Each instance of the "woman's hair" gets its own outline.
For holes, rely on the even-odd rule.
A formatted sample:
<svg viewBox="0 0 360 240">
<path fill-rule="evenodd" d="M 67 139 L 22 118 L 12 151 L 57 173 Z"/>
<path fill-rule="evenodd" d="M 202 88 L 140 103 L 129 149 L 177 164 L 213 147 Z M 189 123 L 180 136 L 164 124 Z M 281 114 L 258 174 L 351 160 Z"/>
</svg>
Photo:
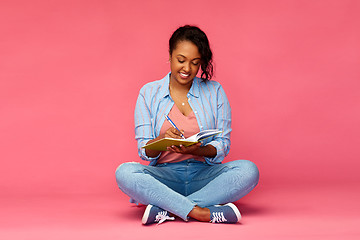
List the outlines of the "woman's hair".
<svg viewBox="0 0 360 240">
<path fill-rule="evenodd" d="M 172 35 L 169 41 L 169 50 L 170 56 L 176 47 L 178 42 L 185 41 L 189 41 L 196 45 L 201 56 L 201 68 L 202 72 L 201 74 L 201 78 L 206 81 L 211 79 L 213 75 L 212 52 L 210 48 L 208 39 L 205 33 L 199 28 L 195 26 L 185 25 L 186 26 L 179 27 Z"/>
</svg>

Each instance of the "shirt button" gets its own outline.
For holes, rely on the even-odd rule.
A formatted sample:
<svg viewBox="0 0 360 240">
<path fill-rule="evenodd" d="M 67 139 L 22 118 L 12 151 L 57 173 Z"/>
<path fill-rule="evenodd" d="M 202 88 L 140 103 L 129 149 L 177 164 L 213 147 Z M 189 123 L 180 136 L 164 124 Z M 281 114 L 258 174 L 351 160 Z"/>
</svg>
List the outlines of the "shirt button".
<svg viewBox="0 0 360 240">
<path fill-rule="evenodd" d="M 195 114 L 197 114 L 197 111 L 194 111 Z"/>
<path fill-rule="evenodd" d="M 189 99 L 188 97 L 188 101 L 191 101 L 190 97 Z"/>
</svg>

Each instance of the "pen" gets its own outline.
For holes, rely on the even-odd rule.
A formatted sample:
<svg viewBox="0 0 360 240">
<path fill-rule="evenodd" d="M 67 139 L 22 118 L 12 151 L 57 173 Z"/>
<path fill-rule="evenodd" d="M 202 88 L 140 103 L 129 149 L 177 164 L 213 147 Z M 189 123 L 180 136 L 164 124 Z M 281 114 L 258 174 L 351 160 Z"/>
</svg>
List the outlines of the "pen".
<svg viewBox="0 0 360 240">
<path fill-rule="evenodd" d="M 180 132 L 182 138 L 185 139 L 185 137 L 184 136 L 174 123 L 167 115 L 164 115 L 166 119 L 174 128 Z"/>
</svg>

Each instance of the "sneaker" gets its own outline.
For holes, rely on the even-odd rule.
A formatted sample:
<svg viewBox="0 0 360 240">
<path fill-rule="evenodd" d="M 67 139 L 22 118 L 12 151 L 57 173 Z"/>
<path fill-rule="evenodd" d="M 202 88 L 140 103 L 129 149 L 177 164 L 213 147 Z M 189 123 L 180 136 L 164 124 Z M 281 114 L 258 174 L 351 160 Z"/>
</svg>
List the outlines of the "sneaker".
<svg viewBox="0 0 360 240">
<path fill-rule="evenodd" d="M 161 224 L 162 223 L 166 220 L 175 220 L 175 218 L 169 216 L 168 211 L 164 210 L 160 208 L 149 204 L 146 208 L 142 219 L 142 224 L 146 225 L 148 224 L 157 223 L 157 225 Z"/>
<path fill-rule="evenodd" d="M 227 203 L 229 204 L 221 205 L 217 205 L 209 207 L 210 211 L 210 215 L 211 221 L 209 222 L 216 223 L 235 223 L 240 221 L 241 217 L 240 211 L 238 209 L 233 203 Z"/>
</svg>

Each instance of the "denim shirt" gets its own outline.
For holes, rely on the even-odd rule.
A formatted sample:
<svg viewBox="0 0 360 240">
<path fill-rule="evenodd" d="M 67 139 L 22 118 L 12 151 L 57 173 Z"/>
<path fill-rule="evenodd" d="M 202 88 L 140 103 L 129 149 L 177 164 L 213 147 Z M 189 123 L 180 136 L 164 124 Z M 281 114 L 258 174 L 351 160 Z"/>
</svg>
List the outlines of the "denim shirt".
<svg viewBox="0 0 360 240">
<path fill-rule="evenodd" d="M 217 151 L 217 155 L 212 158 L 205 157 L 206 162 L 211 165 L 221 163 L 226 155 L 229 153 L 230 145 L 231 121 L 231 110 L 229 102 L 225 93 L 221 85 L 215 81 L 203 81 L 202 79 L 195 77 L 191 87 L 187 95 L 189 104 L 193 110 L 199 126 L 200 131 L 208 129 L 218 129 L 223 132 L 208 139 L 202 140 L 202 146 L 209 144 L 215 147 Z M 152 158 L 147 156 L 143 147 L 149 140 L 156 138 L 160 134 L 160 130 L 165 120 L 164 115 L 168 114 L 173 106 L 174 102 L 170 95 L 169 86 L 170 72 L 163 79 L 148 83 L 141 88 L 137 101 L 135 109 L 135 139 L 137 140 L 138 152 L 141 159 L 151 162 L 149 165 L 155 165 L 159 156 Z"/>
</svg>

